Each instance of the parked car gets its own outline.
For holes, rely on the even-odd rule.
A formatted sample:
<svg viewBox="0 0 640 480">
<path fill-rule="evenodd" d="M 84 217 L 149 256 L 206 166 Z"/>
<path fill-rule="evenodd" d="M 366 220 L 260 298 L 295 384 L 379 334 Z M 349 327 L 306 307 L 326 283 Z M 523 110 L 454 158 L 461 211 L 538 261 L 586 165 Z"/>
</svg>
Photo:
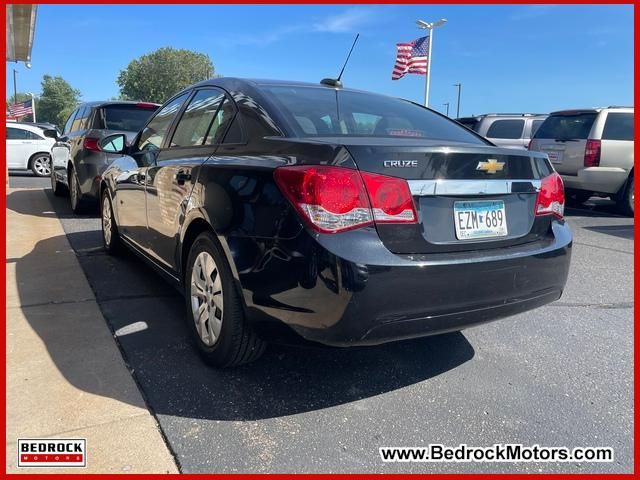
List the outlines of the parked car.
<svg viewBox="0 0 640 480">
<path fill-rule="evenodd" d="M 61 133 L 56 125 L 49 122 L 21 122 L 22 124 L 35 126 L 43 130 L 45 136 L 51 138 L 57 139 L 61 134 Z"/>
<path fill-rule="evenodd" d="M 36 176 L 49 176 L 51 163 L 50 152 L 52 146 L 55 140 L 45 136 L 43 130 L 37 127 L 16 122 L 6 122 L 6 144 L 7 166 L 10 169 L 14 169 L 31 170 Z"/>
<path fill-rule="evenodd" d="M 284 324 L 308 340 L 336 346 L 367 345 L 457 330 L 538 307 L 560 298 L 567 278 L 572 242 L 571 230 L 563 218 L 564 196 L 562 182 L 544 154 L 499 148 L 444 116 L 408 101 L 365 92 L 314 84 L 222 78 L 204 81 L 175 95 L 157 111 L 129 147 L 125 135 L 110 135 L 100 142 L 101 149 L 120 154 L 103 174 L 100 186 L 104 249 L 114 254 L 123 244 L 135 251 L 185 293 L 188 323 L 198 350 L 206 361 L 215 366 L 237 365 L 257 358 L 264 349 L 264 334 Z"/>
<path fill-rule="evenodd" d="M 634 216 L 634 107 L 611 107 L 560 111 L 552 113 L 535 134 L 530 146 L 531 150 L 546 153 L 556 169 L 561 175 L 567 189 L 568 198 L 578 204 L 582 203 L 595 193 L 611 196 L 617 203 L 620 210 L 627 215 Z"/>
<path fill-rule="evenodd" d="M 543 114 L 521 113 L 512 114 L 508 113 L 491 113 L 477 116 L 460 118 L 456 121 L 475 131 L 496 145 L 507 148 L 526 149 L 533 135 L 540 126 L 547 116 Z"/>
<path fill-rule="evenodd" d="M 69 193 L 71 207 L 75 213 L 81 213 L 92 206 L 97 206 L 99 202 L 99 184 L 101 176 L 113 157 L 109 152 L 102 151 L 99 146 L 100 139 L 115 133 L 122 133 L 131 140 L 160 105 L 152 103 L 116 101 L 107 102 L 91 102 L 80 105 L 67 119 L 61 136 L 54 145 L 51 151 L 52 158 L 51 183 L 54 194 L 59 195 Z"/>
</svg>

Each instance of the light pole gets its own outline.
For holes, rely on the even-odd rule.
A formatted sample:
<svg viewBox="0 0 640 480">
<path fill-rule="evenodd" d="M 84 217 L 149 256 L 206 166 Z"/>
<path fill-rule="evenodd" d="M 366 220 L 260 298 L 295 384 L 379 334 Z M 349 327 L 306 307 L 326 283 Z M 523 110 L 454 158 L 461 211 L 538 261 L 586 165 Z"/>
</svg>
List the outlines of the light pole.
<svg viewBox="0 0 640 480">
<path fill-rule="evenodd" d="M 447 20 L 443 18 L 434 22 L 426 22 L 422 20 L 417 20 L 416 23 L 418 28 L 429 31 L 429 40 L 427 62 L 427 68 L 425 90 L 425 98 L 424 102 L 426 107 L 428 107 L 429 96 L 430 86 L 430 78 L 432 63 L 432 54 L 433 38 L 434 28 L 444 25 L 447 21 Z"/>
<path fill-rule="evenodd" d="M 28 92 L 28 96 L 29 94 L 31 97 L 32 110 L 32 114 L 33 122 L 35 123 L 37 122 L 36 118 L 36 114 L 35 101 L 34 95 L 32 92 Z"/>
<path fill-rule="evenodd" d="M 453 85 L 453 86 L 458 88 L 457 99 L 457 111 L 456 118 L 459 118 L 460 116 L 460 107 L 461 89 L 462 85 L 461 83 L 457 83 Z"/>
<path fill-rule="evenodd" d="M 446 116 L 449 116 L 449 109 L 450 103 L 448 102 L 444 103 L 443 102 L 443 106 L 447 107 L 446 108 Z"/>
</svg>

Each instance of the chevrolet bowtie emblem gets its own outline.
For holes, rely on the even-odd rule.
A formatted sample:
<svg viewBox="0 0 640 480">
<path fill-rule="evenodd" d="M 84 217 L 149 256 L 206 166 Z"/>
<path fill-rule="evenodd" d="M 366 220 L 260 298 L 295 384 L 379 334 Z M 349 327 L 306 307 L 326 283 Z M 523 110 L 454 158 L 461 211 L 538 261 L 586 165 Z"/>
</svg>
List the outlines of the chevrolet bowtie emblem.
<svg viewBox="0 0 640 480">
<path fill-rule="evenodd" d="M 500 162 L 495 159 L 489 159 L 486 161 L 480 161 L 477 166 L 475 170 L 483 171 L 489 174 L 494 174 L 499 171 L 502 171 L 504 167 L 505 162 Z"/>
</svg>

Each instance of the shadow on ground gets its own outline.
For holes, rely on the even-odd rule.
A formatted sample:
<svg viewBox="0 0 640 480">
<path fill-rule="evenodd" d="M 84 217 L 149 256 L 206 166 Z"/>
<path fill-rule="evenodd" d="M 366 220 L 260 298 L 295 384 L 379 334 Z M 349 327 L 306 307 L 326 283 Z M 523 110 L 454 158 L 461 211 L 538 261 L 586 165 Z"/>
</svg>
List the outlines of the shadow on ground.
<svg viewBox="0 0 640 480">
<path fill-rule="evenodd" d="M 460 332 L 373 347 L 340 349 L 317 346 L 271 345 L 263 357 L 254 363 L 234 369 L 216 370 L 203 365 L 191 343 L 185 319 L 183 298 L 132 253 L 113 258 L 100 249 L 100 232 L 92 228 L 87 231 L 66 232 L 71 245 L 86 246 L 76 254 L 112 332 L 134 324 L 140 329 L 117 336 L 122 351 L 151 408 L 156 414 L 215 420 L 251 420 L 276 417 L 326 408 L 385 393 L 431 379 L 468 361 L 474 356 L 474 349 Z M 25 307 L 24 313 L 31 326 L 44 342 L 52 359 L 66 379 L 80 390 L 127 402 L 127 396 L 119 397 L 117 386 L 105 384 L 76 374 L 83 359 L 70 357 L 66 342 L 67 328 L 57 328 L 55 316 L 35 316 Z M 39 262 L 60 247 L 61 236 L 40 241 L 31 253 L 16 261 L 18 288 L 32 281 Z M 7 197 L 7 207 L 20 212 L 22 196 L 41 192 L 15 192 Z M 69 215 L 67 202 L 49 195 L 54 207 L 62 216 Z M 63 282 L 64 278 L 50 280 Z"/>
</svg>

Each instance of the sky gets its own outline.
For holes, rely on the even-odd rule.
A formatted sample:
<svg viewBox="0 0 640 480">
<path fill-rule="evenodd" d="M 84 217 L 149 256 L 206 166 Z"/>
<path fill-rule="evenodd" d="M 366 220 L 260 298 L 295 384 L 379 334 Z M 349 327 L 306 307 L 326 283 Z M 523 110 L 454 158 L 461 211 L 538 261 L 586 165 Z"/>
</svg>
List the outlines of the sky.
<svg viewBox="0 0 640 480">
<path fill-rule="evenodd" d="M 433 41 L 430 106 L 443 112 L 448 101 L 451 117 L 456 115 L 457 83 L 462 83 L 460 116 L 493 112 L 546 112 L 567 108 L 633 104 L 633 6 L 625 5 L 259 5 L 39 5 L 31 68 L 7 62 L 6 96 L 13 95 L 13 68 L 17 69 L 18 91 L 39 93 L 42 75 L 61 76 L 81 92 L 84 101 L 107 99 L 118 95 L 117 76 L 131 60 L 161 47 L 187 48 L 210 55 L 217 73 L 230 77 L 263 78 L 318 82 L 325 77 L 336 77 L 357 32 L 361 35 L 342 79 L 346 86 L 423 102 L 425 76 L 409 75 L 398 81 L 390 80 L 398 42 L 408 42 L 424 35 L 415 25 L 417 18 L 431 21 L 445 17 L 449 22 L 435 30 Z"/>
</svg>

